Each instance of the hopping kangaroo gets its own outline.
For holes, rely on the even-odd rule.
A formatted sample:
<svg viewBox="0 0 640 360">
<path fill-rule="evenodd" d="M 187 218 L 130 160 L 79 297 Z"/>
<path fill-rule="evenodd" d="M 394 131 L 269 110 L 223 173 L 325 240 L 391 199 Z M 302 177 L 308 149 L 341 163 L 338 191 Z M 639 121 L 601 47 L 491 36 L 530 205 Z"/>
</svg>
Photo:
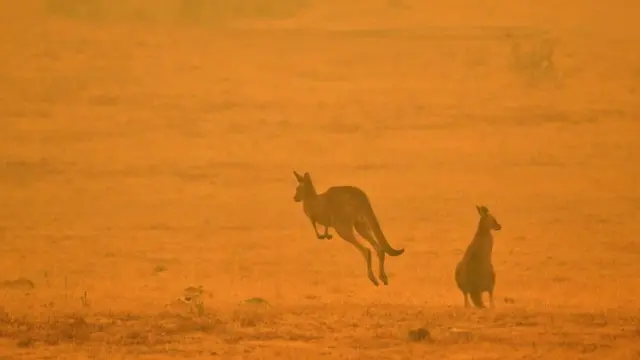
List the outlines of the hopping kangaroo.
<svg viewBox="0 0 640 360">
<path fill-rule="evenodd" d="M 371 245 L 376 252 L 379 260 L 379 279 L 388 286 L 388 280 L 384 269 L 385 255 L 398 256 L 404 253 L 404 249 L 395 249 L 387 242 L 367 196 L 361 189 L 351 186 L 337 186 L 331 187 L 321 194 L 317 193 L 308 172 L 302 176 L 293 171 L 298 183 L 294 198 L 294 202 L 302 202 L 304 212 L 310 220 L 318 239 L 331 239 L 332 237 L 329 233 L 329 227 L 333 227 L 339 236 L 356 247 L 365 259 L 367 268 L 368 277 L 374 285 L 379 286 L 378 281 L 372 272 L 372 259 L 371 250 L 363 245 L 355 236 L 354 230 Z M 324 233 L 320 234 L 317 229 L 317 224 L 324 226 Z"/>
<path fill-rule="evenodd" d="M 497 230 L 501 230 L 501 226 L 496 219 L 489 211 L 486 206 L 476 206 L 480 218 L 474 238 L 468 246 L 462 260 L 457 264 L 455 272 L 455 278 L 458 288 L 463 292 L 465 307 L 469 307 L 469 296 L 473 304 L 478 308 L 485 308 L 482 298 L 482 292 L 489 292 L 490 306 L 494 308 L 493 293 L 496 277 L 492 262 L 493 237 L 490 231 Z"/>
</svg>

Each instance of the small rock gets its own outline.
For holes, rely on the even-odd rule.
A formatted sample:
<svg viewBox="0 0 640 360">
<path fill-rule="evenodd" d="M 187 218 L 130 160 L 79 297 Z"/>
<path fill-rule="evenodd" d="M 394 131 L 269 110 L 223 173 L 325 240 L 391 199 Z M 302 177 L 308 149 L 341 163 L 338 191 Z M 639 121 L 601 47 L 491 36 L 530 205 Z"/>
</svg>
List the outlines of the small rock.
<svg viewBox="0 0 640 360">
<path fill-rule="evenodd" d="M 429 331 L 425 328 L 419 328 L 415 329 L 409 330 L 408 335 L 409 340 L 412 341 L 416 342 L 428 340 L 432 340 Z"/>
<path fill-rule="evenodd" d="M 154 268 L 154 272 L 157 273 L 158 273 L 162 272 L 167 271 L 167 267 L 163 265 L 156 265 Z"/>
<path fill-rule="evenodd" d="M 26 337 L 28 338 L 23 338 L 17 341 L 16 346 L 21 347 L 19 348 L 24 348 L 33 346 L 35 343 L 35 341 L 31 338 L 30 338 Z"/>
<path fill-rule="evenodd" d="M 35 288 L 35 284 L 30 280 L 22 277 L 19 278 L 14 280 L 7 280 L 0 282 L 0 286 L 7 288 L 29 290 Z"/>
<path fill-rule="evenodd" d="M 265 305 L 269 305 L 268 301 L 263 298 L 259 297 L 253 297 L 243 301 L 243 303 L 248 304 Z"/>
<path fill-rule="evenodd" d="M 189 286 L 183 290 L 185 299 L 186 298 L 197 298 L 204 294 L 204 290 L 202 286 L 195 287 L 193 286 Z"/>
</svg>

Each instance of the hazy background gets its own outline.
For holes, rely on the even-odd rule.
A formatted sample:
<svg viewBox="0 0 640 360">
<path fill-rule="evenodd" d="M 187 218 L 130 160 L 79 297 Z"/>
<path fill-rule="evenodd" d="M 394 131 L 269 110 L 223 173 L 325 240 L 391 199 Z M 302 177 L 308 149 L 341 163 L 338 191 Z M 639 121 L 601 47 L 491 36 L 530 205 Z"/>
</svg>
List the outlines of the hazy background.
<svg viewBox="0 0 640 360">
<path fill-rule="evenodd" d="M 620 1 L 455 1 L 371 0 L 359 4 L 333 0 L 157 1 L 26 0 L 0 3 L 0 297 L 0 353 L 26 358 L 136 358 L 140 357 L 301 358 L 469 358 L 636 358 L 640 356 L 638 311 L 640 244 L 639 142 L 640 6 Z M 367 278 L 363 258 L 343 240 L 318 241 L 294 196 L 293 170 L 310 172 L 320 192 L 333 185 L 357 185 L 367 192 L 388 240 L 406 254 L 386 261 L 390 286 L 374 288 Z M 488 206 L 504 227 L 495 239 L 494 264 L 498 274 L 495 311 L 465 310 L 452 273 L 477 224 L 476 203 Z M 410 343 L 406 332 L 419 326 L 430 329 L 434 342 Z M 197 301 L 179 301 L 188 286 L 203 287 Z M 247 305 L 241 301 L 256 296 L 270 304 Z"/>
</svg>

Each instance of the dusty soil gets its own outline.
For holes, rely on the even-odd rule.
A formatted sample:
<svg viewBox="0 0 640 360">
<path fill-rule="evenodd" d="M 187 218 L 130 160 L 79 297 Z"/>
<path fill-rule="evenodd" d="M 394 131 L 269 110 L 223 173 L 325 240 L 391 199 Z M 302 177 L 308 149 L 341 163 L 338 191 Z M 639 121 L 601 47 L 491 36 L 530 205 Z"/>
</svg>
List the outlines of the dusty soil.
<svg viewBox="0 0 640 360">
<path fill-rule="evenodd" d="M 640 242 L 639 133 L 640 33 L 631 8 L 616 3 L 555 5 L 550 1 L 515 6 L 500 0 L 493 8 L 468 0 L 430 7 L 415 1 L 372 1 L 360 7 L 336 1 L 283 1 L 269 8 L 174 10 L 179 1 L 126 1 L 116 10 L 96 0 L 89 10 L 70 0 L 3 2 L 0 20 L 0 330 L 0 359 L 257 358 L 308 359 L 637 359 L 640 355 Z M 332 185 L 356 185 L 367 191 L 390 244 L 407 252 L 386 262 L 391 284 L 375 288 L 366 277 L 364 262 L 355 249 L 338 238 L 318 241 L 301 209 L 292 199 L 296 187 L 292 171 L 310 171 L 320 191 Z M 475 204 L 486 204 L 504 227 L 496 236 L 497 304 L 494 310 L 464 309 L 452 272 L 476 228 Z M 421 328 L 429 331 L 425 339 L 415 339 Z"/>
</svg>

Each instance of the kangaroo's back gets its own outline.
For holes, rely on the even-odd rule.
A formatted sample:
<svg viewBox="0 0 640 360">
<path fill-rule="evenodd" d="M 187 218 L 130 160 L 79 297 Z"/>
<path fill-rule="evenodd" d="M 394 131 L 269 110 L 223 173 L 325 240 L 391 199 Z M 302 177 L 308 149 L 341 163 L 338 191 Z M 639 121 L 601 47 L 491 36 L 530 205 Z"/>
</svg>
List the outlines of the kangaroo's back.
<svg viewBox="0 0 640 360">
<path fill-rule="evenodd" d="M 335 186 L 328 189 L 326 193 L 330 198 L 332 210 L 336 217 L 334 221 L 344 220 L 352 223 L 357 229 L 360 228 L 362 233 L 361 235 L 366 237 L 366 232 L 363 228 L 367 228 L 373 235 L 376 241 L 381 247 L 385 253 L 391 256 L 398 256 L 404 253 L 404 249 L 396 249 L 391 246 L 385 236 L 367 194 L 360 188 L 353 186 Z"/>
<path fill-rule="evenodd" d="M 332 212 L 335 212 L 343 216 L 354 217 L 358 217 L 370 205 L 367 195 L 359 187 L 344 185 L 346 186 L 334 186 L 327 189 L 324 193 L 320 194 L 321 197 L 324 197 L 331 208 Z"/>
</svg>

